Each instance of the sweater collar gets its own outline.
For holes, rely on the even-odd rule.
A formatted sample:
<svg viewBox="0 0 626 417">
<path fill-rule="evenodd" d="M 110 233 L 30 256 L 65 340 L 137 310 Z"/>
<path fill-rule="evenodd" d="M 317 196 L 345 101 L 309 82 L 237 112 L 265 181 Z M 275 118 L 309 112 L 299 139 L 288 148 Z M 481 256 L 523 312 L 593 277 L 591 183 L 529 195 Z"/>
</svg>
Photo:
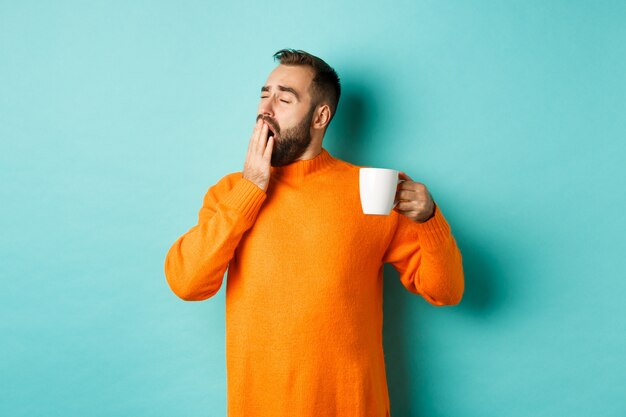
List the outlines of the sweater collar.
<svg viewBox="0 0 626 417">
<path fill-rule="evenodd" d="M 299 160 L 287 165 L 280 167 L 271 167 L 271 177 L 275 178 L 279 180 L 284 180 L 288 181 L 293 180 L 297 181 L 302 180 L 312 175 L 325 170 L 333 166 L 338 161 L 332 157 L 326 149 L 322 148 L 322 152 L 312 159 L 306 160 Z"/>
</svg>

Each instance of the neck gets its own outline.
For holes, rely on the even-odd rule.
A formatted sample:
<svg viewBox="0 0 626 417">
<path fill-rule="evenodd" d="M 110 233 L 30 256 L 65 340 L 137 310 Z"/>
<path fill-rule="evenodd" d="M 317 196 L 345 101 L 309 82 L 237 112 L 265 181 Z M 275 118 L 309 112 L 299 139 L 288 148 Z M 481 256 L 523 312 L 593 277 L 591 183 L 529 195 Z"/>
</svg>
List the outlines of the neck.
<svg viewBox="0 0 626 417">
<path fill-rule="evenodd" d="M 304 159 L 304 157 L 290 164 L 280 167 L 271 167 L 271 177 L 272 181 L 288 182 L 294 184 L 300 183 L 311 176 L 324 171 L 334 166 L 337 161 L 325 150 L 322 148 L 318 155 L 308 159 Z"/>
<path fill-rule="evenodd" d="M 314 146 L 309 146 L 305 152 L 303 153 L 301 157 L 297 159 L 298 161 L 309 160 L 313 159 L 321 153 L 322 149 L 321 144 L 320 146 L 312 147 Z"/>
<path fill-rule="evenodd" d="M 322 151 L 322 143 L 323 135 L 316 135 L 316 131 L 312 136 L 311 143 L 305 151 L 300 158 L 296 159 L 299 161 L 312 159 L 319 155 Z"/>
</svg>

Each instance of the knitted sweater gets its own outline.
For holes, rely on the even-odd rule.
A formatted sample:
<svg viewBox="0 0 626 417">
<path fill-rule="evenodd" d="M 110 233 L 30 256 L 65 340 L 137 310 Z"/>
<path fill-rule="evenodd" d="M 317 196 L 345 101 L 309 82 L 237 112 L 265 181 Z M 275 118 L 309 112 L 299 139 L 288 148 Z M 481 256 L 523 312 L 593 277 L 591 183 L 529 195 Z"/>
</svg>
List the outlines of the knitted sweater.
<svg viewBox="0 0 626 417">
<path fill-rule="evenodd" d="M 165 275 L 173 292 L 185 300 L 202 300 L 213 296 L 221 287 L 224 274 L 228 267 L 226 294 L 226 356 L 229 417 L 389 417 L 389 402 L 382 342 L 383 263 L 390 263 L 399 271 L 402 285 L 437 306 L 459 304 L 464 287 L 461 256 L 447 223 L 437 206 L 433 218 L 420 224 L 394 211 L 388 216 L 363 215 L 359 195 L 359 167 L 334 158 L 324 149 L 317 157 L 272 169 L 267 193 L 243 177 L 241 172 L 226 175 L 206 193 L 197 224 L 177 240 L 168 252 L 165 263 Z"/>
</svg>

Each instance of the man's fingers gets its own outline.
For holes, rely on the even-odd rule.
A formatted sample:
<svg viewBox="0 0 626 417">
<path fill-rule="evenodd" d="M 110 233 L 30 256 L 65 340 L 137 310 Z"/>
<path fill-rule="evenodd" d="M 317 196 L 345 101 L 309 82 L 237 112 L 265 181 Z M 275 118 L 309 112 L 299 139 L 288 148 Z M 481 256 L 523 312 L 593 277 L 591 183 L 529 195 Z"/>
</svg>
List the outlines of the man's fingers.
<svg viewBox="0 0 626 417">
<path fill-rule="evenodd" d="M 407 212 L 414 211 L 418 210 L 417 204 L 415 202 L 411 201 L 399 201 L 397 205 L 396 204 L 396 209 L 402 212 Z"/>
<path fill-rule="evenodd" d="M 263 157 L 265 160 L 265 161 L 269 163 L 271 161 L 271 157 L 273 148 L 274 138 L 272 137 L 270 137 L 267 142 L 267 145 L 263 155 Z"/>
<path fill-rule="evenodd" d="M 403 191 L 420 192 L 424 191 L 424 193 L 427 189 L 425 185 L 421 183 L 410 180 L 408 180 L 398 184 L 397 189 L 398 192 Z"/>
<path fill-rule="evenodd" d="M 268 140 L 268 134 L 269 128 L 267 123 L 263 120 L 258 118 L 249 141 L 247 157 L 244 163 L 243 177 L 253 182 L 263 190 L 267 190 L 270 173 L 271 155 L 273 144 L 273 139 Z"/>
<path fill-rule="evenodd" d="M 267 123 L 263 122 L 263 124 L 259 133 L 258 139 L 257 140 L 256 153 L 261 155 L 263 154 L 266 147 L 267 140 L 268 134 L 268 127 Z"/>
<path fill-rule="evenodd" d="M 415 190 L 399 190 L 396 194 L 396 199 L 399 200 L 413 200 L 417 197 L 416 192 Z"/>
<path fill-rule="evenodd" d="M 400 202 L 395 206 L 394 210 L 399 213 L 409 217 L 415 216 L 418 212 L 416 210 L 412 208 L 408 208 L 408 209 L 404 206 L 402 202 Z"/>
<path fill-rule="evenodd" d="M 262 119 L 257 120 L 257 121 L 253 130 L 252 138 L 256 140 L 257 136 L 258 137 L 262 127 L 263 123 Z"/>
<path fill-rule="evenodd" d="M 413 181 L 407 174 L 401 171 L 399 173 L 399 179 L 405 181 Z"/>
<path fill-rule="evenodd" d="M 263 121 L 260 119 L 258 119 L 254 126 L 253 130 L 248 146 L 248 153 L 247 151 L 248 158 L 252 152 L 256 149 L 258 136 L 262 126 Z"/>
</svg>

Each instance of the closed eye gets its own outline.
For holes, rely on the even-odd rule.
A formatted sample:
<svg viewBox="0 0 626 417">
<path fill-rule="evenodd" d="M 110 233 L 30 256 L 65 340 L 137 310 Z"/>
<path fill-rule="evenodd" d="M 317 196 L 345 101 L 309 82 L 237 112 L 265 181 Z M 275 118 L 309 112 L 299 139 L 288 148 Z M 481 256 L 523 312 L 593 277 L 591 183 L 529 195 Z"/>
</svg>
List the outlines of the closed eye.
<svg viewBox="0 0 626 417">
<path fill-rule="evenodd" d="M 280 101 L 288 104 L 292 102 L 284 99 L 280 99 Z M 259 98 L 264 99 L 266 99 L 270 97 L 268 96 L 262 96 Z"/>
</svg>

